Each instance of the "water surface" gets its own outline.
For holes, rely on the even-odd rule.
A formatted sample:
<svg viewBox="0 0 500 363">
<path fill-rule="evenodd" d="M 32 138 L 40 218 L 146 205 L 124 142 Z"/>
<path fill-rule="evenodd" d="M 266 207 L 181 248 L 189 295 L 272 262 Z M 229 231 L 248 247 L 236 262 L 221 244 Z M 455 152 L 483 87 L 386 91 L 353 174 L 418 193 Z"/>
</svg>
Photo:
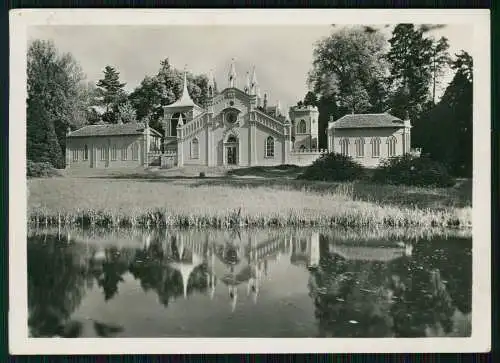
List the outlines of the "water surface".
<svg viewBox="0 0 500 363">
<path fill-rule="evenodd" d="M 364 235 L 340 230 L 303 230 L 271 229 L 222 231 L 210 230 L 161 231 L 109 230 L 31 231 L 28 240 L 28 302 L 30 335 L 36 337 L 381 337 L 470 336 L 472 274 L 471 239 L 458 237 L 398 238 Z"/>
</svg>

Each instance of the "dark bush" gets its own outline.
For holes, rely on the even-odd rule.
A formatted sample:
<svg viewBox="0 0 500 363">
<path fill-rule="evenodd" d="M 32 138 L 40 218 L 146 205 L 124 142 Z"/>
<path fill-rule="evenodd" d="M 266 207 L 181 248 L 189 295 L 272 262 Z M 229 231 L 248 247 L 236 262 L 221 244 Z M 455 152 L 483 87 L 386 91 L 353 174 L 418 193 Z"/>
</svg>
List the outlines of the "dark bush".
<svg viewBox="0 0 500 363">
<path fill-rule="evenodd" d="M 35 162 L 28 160 L 27 163 L 27 177 L 48 177 L 59 176 L 61 175 L 59 171 L 53 167 L 50 163 L 46 162 Z"/>
<path fill-rule="evenodd" d="M 205 178 L 206 176 L 205 172 L 200 172 L 199 174 L 199 178 Z"/>
<path fill-rule="evenodd" d="M 290 170 L 300 168 L 298 165 L 290 164 L 279 164 L 281 165 L 277 165 L 275 168 L 279 170 Z"/>
<path fill-rule="evenodd" d="M 365 178 L 365 172 L 362 166 L 350 157 L 335 153 L 324 154 L 313 162 L 313 164 L 306 169 L 304 173 L 298 176 L 298 179 L 310 180 L 333 181 L 342 181 L 360 179 Z"/>
<path fill-rule="evenodd" d="M 403 156 L 391 158 L 384 161 L 381 164 L 374 172 L 372 179 L 377 182 L 392 184 L 396 185 L 401 184 L 415 186 L 424 186 L 447 187 L 454 185 L 454 181 L 445 165 L 428 157 L 416 157 L 408 154 Z"/>
</svg>

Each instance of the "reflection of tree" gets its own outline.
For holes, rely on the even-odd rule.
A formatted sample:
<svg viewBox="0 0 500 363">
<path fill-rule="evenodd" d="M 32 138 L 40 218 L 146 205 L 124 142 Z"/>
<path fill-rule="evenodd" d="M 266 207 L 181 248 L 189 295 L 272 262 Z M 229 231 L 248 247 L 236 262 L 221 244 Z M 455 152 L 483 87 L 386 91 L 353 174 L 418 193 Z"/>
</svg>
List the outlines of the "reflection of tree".
<svg viewBox="0 0 500 363">
<path fill-rule="evenodd" d="M 320 336 L 374 337 L 390 335 L 391 322 L 387 315 L 387 303 L 383 294 L 378 290 L 368 290 L 366 285 L 371 285 L 373 279 L 380 270 L 380 263 L 366 263 L 361 266 L 357 263 L 348 261 L 337 255 L 328 255 L 327 246 L 328 241 L 320 240 L 320 250 L 322 251 L 318 268 L 311 270 L 309 289 L 315 305 L 315 315 L 318 320 Z"/>
<path fill-rule="evenodd" d="M 54 236 L 36 236 L 29 238 L 27 246 L 28 272 L 28 296 L 29 324 L 32 336 L 38 337 L 60 335 L 66 321 L 81 302 L 84 294 L 86 280 L 85 269 L 80 266 L 72 250 L 73 246 L 68 244 L 65 239 L 59 240 Z"/>
<path fill-rule="evenodd" d="M 320 241 L 321 256 L 318 268 L 311 269 L 309 287 L 311 296 L 315 305 L 315 314 L 318 321 L 321 336 L 395 336 L 414 337 L 450 333 L 454 327 L 452 319 L 456 306 L 467 311 L 471 285 L 470 276 L 471 259 L 468 250 L 456 246 L 448 248 L 437 248 L 434 240 L 430 243 L 422 242 L 415 247 L 412 257 L 401 257 L 388 262 L 347 260 L 337 255 L 330 255 L 327 246 L 328 242 L 323 237 Z M 460 293 L 460 288 L 466 292 Z"/>
<path fill-rule="evenodd" d="M 394 273 L 389 284 L 393 291 L 394 304 L 391 311 L 394 322 L 394 330 L 396 335 L 402 337 L 420 337 L 426 335 L 426 330 L 431 328 L 436 329 L 442 328 L 445 334 L 450 333 L 453 327 L 452 318 L 455 308 L 443 282 L 439 270 L 423 264 L 419 260 L 403 258 L 393 264 L 391 269 Z"/>
<path fill-rule="evenodd" d="M 105 301 L 112 299 L 118 292 L 118 284 L 123 281 L 122 275 L 128 271 L 128 264 L 122 253 L 115 247 L 105 248 L 105 257 L 101 264 L 94 269 L 94 275 L 96 278 L 98 284 L 103 290 Z"/>
</svg>

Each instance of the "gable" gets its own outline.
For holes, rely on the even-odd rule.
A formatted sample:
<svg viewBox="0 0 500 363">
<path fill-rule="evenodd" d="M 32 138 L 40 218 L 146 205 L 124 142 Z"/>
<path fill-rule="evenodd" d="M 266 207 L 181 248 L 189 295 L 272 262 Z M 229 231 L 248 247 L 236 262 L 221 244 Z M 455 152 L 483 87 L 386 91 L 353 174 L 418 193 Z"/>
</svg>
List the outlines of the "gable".
<svg viewBox="0 0 500 363">
<path fill-rule="evenodd" d="M 214 114 L 217 115 L 222 111 L 229 108 L 234 108 L 240 111 L 241 113 L 246 114 L 249 108 L 250 104 L 250 96 L 242 91 L 238 89 L 234 88 L 228 88 L 224 90 L 213 99 L 213 104 Z"/>
</svg>

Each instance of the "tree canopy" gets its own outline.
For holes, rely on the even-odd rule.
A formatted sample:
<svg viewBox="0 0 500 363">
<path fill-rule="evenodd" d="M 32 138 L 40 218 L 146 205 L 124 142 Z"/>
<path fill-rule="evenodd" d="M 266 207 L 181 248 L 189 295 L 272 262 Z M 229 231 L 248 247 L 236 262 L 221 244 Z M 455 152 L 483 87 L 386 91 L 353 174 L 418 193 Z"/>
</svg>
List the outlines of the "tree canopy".
<svg viewBox="0 0 500 363">
<path fill-rule="evenodd" d="M 64 167 L 64 161 L 63 153 L 65 146 L 65 135 L 68 127 L 77 128 L 86 123 L 86 117 L 91 99 L 92 87 L 84 83 L 85 76 L 76 60 L 68 53 L 60 54 L 51 41 L 35 40 L 29 44 L 27 58 L 27 159 L 38 162 L 48 162 L 57 167 Z"/>
</svg>

